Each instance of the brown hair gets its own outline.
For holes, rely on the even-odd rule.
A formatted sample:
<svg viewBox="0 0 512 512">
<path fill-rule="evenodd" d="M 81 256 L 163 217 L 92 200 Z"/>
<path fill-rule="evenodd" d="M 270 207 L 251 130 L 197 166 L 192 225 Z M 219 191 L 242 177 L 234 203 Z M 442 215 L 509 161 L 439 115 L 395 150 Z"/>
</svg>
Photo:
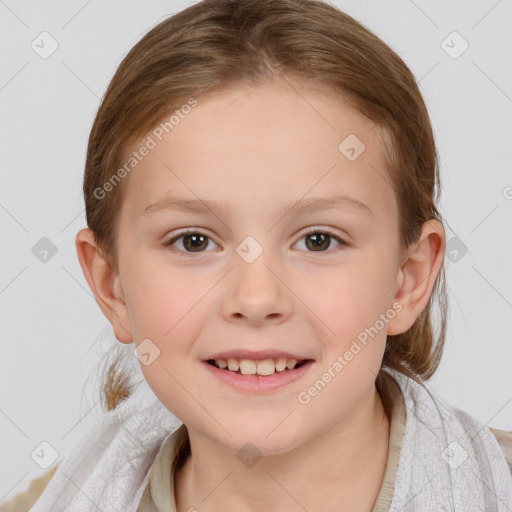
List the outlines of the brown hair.
<svg viewBox="0 0 512 512">
<path fill-rule="evenodd" d="M 145 135 L 167 115 L 193 98 L 201 98 L 236 86 L 266 83 L 276 78 L 295 79 L 307 85 L 325 90 L 344 100 L 377 125 L 386 148 L 387 172 L 396 195 L 400 214 L 399 229 L 402 250 L 418 240 L 423 223 L 431 219 L 443 220 L 436 207 L 439 191 L 438 157 L 428 112 L 413 75 L 401 58 L 384 42 L 356 20 L 327 3 L 315 0 L 203 0 L 164 20 L 147 33 L 129 52 L 121 63 L 109 85 L 94 122 L 89 139 L 83 188 L 88 226 L 94 234 L 100 250 L 113 269 L 117 269 L 117 251 L 116 236 L 124 188 L 129 180 L 123 179 L 99 200 L 97 192 L 111 179 L 122 164 L 127 150 L 133 142 Z M 392 368 L 421 384 L 432 376 L 440 363 L 446 331 L 447 302 L 444 269 L 442 266 L 427 306 L 407 332 L 387 338 L 382 367 Z M 120 355 L 108 367 L 103 388 L 103 403 L 109 411 L 130 394 L 129 377 L 125 370 L 119 369 Z M 440 307 L 439 333 L 434 336 L 431 307 L 436 296 Z M 390 392 L 382 368 L 376 379 L 376 387 L 383 398 Z"/>
</svg>

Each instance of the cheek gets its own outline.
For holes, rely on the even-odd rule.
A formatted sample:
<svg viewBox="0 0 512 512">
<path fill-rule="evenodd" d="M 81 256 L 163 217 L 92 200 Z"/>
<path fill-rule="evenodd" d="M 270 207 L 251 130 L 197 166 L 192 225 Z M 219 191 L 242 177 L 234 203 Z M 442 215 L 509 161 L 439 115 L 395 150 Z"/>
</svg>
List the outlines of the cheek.
<svg viewBox="0 0 512 512">
<path fill-rule="evenodd" d="M 344 361 L 338 362 L 338 369 L 343 376 L 333 387 L 342 392 L 353 392 L 357 389 L 364 388 L 379 371 L 385 347 L 388 323 L 392 318 L 389 314 L 388 322 L 382 320 L 380 315 L 386 315 L 392 302 L 391 270 L 385 266 L 377 255 L 360 254 L 345 265 L 332 269 L 319 279 L 315 280 L 316 286 L 311 288 L 311 279 L 304 278 L 302 290 L 305 295 L 309 292 L 303 300 L 314 314 L 310 316 L 317 327 L 322 338 L 326 352 L 326 360 L 321 362 L 326 370 L 337 361 L 338 356 L 342 356 Z"/>
<path fill-rule="evenodd" d="M 361 256 L 337 268 L 333 268 L 317 278 L 312 286 L 311 277 L 304 277 L 302 289 L 302 296 L 309 298 L 305 301 L 320 318 L 324 319 L 326 324 L 339 335 L 347 334 L 354 335 L 354 329 L 364 329 L 369 323 L 373 323 L 389 308 L 392 292 L 390 273 L 378 258 L 370 258 Z"/>
<path fill-rule="evenodd" d="M 151 265 L 139 265 L 138 268 L 143 270 L 135 271 L 130 274 L 128 303 L 131 314 L 132 324 L 137 341 L 146 338 L 154 339 L 155 343 L 165 349 L 165 345 L 176 338 L 176 333 L 180 331 L 183 325 L 189 324 L 194 317 L 198 304 L 205 293 L 207 286 L 204 280 L 197 278 L 191 278 L 189 274 L 171 266 Z"/>
<path fill-rule="evenodd" d="M 191 278 L 188 274 L 175 269 L 163 268 L 154 265 L 143 272 L 133 273 L 130 283 L 128 300 L 131 312 L 133 331 L 137 344 L 147 339 L 151 340 L 151 344 L 146 343 L 150 353 L 157 354 L 148 366 L 141 361 L 139 364 L 145 379 L 161 402 L 175 415 L 182 410 L 186 394 L 182 393 L 190 376 L 187 360 L 194 358 L 194 343 L 199 337 L 204 318 L 211 306 L 206 300 L 201 300 L 209 289 L 208 280 Z"/>
</svg>

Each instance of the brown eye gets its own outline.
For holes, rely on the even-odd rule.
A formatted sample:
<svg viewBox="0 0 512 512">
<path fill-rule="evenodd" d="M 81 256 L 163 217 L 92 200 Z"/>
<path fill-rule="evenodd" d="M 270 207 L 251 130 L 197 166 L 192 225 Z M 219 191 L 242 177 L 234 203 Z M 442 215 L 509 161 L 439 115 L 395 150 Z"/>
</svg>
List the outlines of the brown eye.
<svg viewBox="0 0 512 512">
<path fill-rule="evenodd" d="M 171 239 L 163 245 L 170 247 L 179 241 L 182 241 L 181 244 L 183 248 L 177 247 L 175 252 L 182 253 L 192 253 L 205 252 L 205 250 L 208 246 L 208 244 L 211 240 L 207 236 L 197 232 L 190 231 L 186 233 L 179 235 Z"/>
<path fill-rule="evenodd" d="M 311 242 L 309 245 L 306 241 L 306 246 L 314 250 L 320 250 L 320 251 L 328 249 L 330 245 L 330 239 L 329 235 L 326 235 L 322 233 L 314 233 L 306 236 L 306 240 Z"/>
<path fill-rule="evenodd" d="M 207 237 L 199 234 L 195 234 L 193 235 L 187 235 L 183 236 L 183 244 L 186 249 L 192 252 L 200 251 L 208 245 L 207 241 Z"/>
<path fill-rule="evenodd" d="M 305 244 L 306 248 L 309 252 L 324 252 L 331 248 L 333 238 L 339 246 L 343 246 L 347 245 L 342 239 L 332 233 L 328 231 L 323 231 L 317 229 L 309 232 L 305 234 L 302 238 L 306 240 Z"/>
</svg>

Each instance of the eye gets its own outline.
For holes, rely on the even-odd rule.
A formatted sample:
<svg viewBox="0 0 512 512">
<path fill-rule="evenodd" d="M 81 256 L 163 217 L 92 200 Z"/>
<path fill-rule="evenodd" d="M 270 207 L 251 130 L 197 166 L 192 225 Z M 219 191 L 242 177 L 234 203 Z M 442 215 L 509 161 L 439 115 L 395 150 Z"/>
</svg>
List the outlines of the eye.
<svg viewBox="0 0 512 512">
<path fill-rule="evenodd" d="M 214 243 L 209 237 L 197 231 L 191 229 L 175 236 L 163 244 L 165 247 L 169 247 L 179 255 L 205 252 L 210 242 Z M 333 239 L 337 242 L 339 246 L 348 246 L 348 244 L 338 236 L 328 230 L 324 230 L 317 228 L 312 228 L 299 240 L 306 239 L 305 245 L 308 252 L 324 252 L 331 247 Z M 180 240 L 182 246 L 177 248 L 173 247 Z"/>
<path fill-rule="evenodd" d="M 179 240 L 183 239 L 181 244 L 183 248 L 174 249 L 180 256 L 182 252 L 189 253 L 205 252 L 204 250 L 208 245 L 208 241 L 212 242 L 209 237 L 197 231 L 192 230 L 188 230 L 185 232 L 183 232 L 164 243 L 164 247 L 170 247 L 174 245 Z"/>
<path fill-rule="evenodd" d="M 330 248 L 332 239 L 333 239 L 341 246 L 347 246 L 348 244 L 338 236 L 333 233 L 332 232 L 316 228 L 315 228 L 308 231 L 301 239 L 306 239 L 305 247 L 312 250 L 308 252 L 324 252 Z"/>
</svg>

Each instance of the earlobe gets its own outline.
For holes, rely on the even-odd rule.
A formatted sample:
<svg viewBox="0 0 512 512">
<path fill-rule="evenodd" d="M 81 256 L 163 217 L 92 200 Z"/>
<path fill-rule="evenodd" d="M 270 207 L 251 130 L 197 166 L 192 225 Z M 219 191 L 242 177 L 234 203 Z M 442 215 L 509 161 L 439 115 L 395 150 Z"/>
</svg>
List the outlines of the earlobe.
<svg viewBox="0 0 512 512">
<path fill-rule="evenodd" d="M 101 310 L 112 325 L 116 338 L 123 343 L 129 343 L 133 342 L 128 312 L 119 276 L 109 265 L 100 253 L 91 229 L 85 228 L 78 232 L 75 239 L 77 254 L 82 270 L 92 292 Z"/>
<path fill-rule="evenodd" d="M 444 228 L 438 220 L 432 219 L 423 224 L 420 239 L 408 249 L 405 260 L 400 267 L 397 281 L 398 285 L 394 300 L 400 303 L 402 310 L 388 324 L 388 335 L 396 335 L 405 332 L 410 328 L 427 305 L 438 275 L 441 269 L 444 258 L 445 237 Z"/>
</svg>

